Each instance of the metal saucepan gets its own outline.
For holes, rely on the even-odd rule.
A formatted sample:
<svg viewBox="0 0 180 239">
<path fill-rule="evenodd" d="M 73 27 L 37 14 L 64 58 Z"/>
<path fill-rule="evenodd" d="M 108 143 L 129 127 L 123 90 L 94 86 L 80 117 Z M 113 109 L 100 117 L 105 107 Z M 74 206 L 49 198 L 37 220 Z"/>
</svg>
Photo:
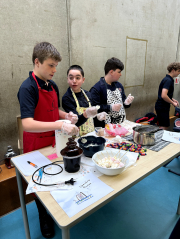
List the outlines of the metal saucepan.
<svg viewBox="0 0 180 239">
<path fill-rule="evenodd" d="M 136 144 L 145 145 L 154 145 L 155 143 L 155 132 L 157 132 L 157 131 L 162 129 L 157 126 L 149 125 L 140 125 L 142 126 L 137 126 L 133 127 L 133 139 Z"/>
</svg>

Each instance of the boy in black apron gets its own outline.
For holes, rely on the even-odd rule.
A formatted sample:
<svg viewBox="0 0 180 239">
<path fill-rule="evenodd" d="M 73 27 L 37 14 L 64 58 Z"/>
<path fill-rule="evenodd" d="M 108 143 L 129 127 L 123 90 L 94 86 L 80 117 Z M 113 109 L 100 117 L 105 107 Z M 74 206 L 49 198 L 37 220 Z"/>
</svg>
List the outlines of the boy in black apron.
<svg viewBox="0 0 180 239">
<path fill-rule="evenodd" d="M 104 68 L 105 72 L 105 77 L 101 77 L 100 79 L 90 90 L 92 98 L 92 105 L 100 105 L 99 113 L 100 112 L 105 111 L 108 115 L 107 114 L 106 120 L 101 122 L 96 118 L 95 119 L 94 123 L 96 127 L 105 127 L 105 124 L 111 123 L 114 124 L 119 124 L 123 122 L 126 118 L 125 108 L 131 107 L 130 106 L 134 98 L 133 96 L 129 95 L 126 97 L 122 84 L 118 81 L 121 75 L 121 73 L 124 68 L 124 66 L 122 62 L 118 59 L 114 57 L 112 58 L 107 60 L 107 61 Z"/>
<path fill-rule="evenodd" d="M 170 104 L 171 104 L 175 107 L 179 106 L 179 102 L 176 100 L 171 97 L 173 97 L 174 87 L 174 80 L 173 78 L 178 76 L 180 73 L 180 63 L 174 62 L 170 64 L 169 64 L 167 68 L 168 72 L 169 72 L 166 76 L 161 82 L 159 86 L 158 94 L 158 98 L 155 105 L 155 109 L 157 114 L 157 118 L 159 125 L 162 129 L 167 130 L 170 125 L 169 114 L 170 108 Z"/>
<path fill-rule="evenodd" d="M 72 111 L 73 113 L 78 115 L 78 121 L 75 125 L 79 127 L 79 133 L 80 135 L 84 135 L 90 132 L 94 132 L 94 126 L 93 117 L 97 116 L 100 120 L 105 120 L 106 116 L 105 112 L 98 114 L 98 110 L 97 106 L 91 107 L 91 96 L 90 92 L 87 91 L 82 89 L 81 86 L 84 82 L 85 79 L 83 70 L 80 66 L 76 65 L 74 65 L 69 68 L 67 72 L 69 88 L 62 98 L 62 105 L 63 109 L 67 112 Z"/>
</svg>

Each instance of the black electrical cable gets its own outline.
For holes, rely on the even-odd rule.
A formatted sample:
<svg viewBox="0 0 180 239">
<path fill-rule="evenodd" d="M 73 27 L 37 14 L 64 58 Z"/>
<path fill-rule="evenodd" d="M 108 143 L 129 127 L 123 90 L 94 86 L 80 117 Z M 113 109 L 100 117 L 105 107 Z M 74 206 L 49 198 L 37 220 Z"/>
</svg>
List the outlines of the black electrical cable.
<svg viewBox="0 0 180 239">
<path fill-rule="evenodd" d="M 33 174 L 32 177 L 32 181 L 37 184 L 41 186 L 55 186 L 58 184 L 44 184 L 38 183 L 34 180 L 33 176 L 34 178 L 35 173 L 41 169 L 42 168 L 43 169 L 43 173 L 49 175 L 56 175 L 60 174 L 63 170 L 62 166 L 61 166 L 55 163 L 60 162 L 64 162 L 62 161 L 57 161 L 43 166 L 42 167 L 37 169 Z M 60 167 L 61 169 L 61 171 L 57 173 L 53 174 L 46 173 L 44 170 L 45 166 L 46 167 L 51 165 L 55 165 Z"/>
</svg>

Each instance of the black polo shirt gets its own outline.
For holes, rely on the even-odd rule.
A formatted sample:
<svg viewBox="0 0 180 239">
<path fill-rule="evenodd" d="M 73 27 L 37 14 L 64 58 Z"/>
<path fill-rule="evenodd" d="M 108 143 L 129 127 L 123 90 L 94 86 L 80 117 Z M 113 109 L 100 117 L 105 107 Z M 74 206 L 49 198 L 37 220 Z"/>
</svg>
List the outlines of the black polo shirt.
<svg viewBox="0 0 180 239">
<path fill-rule="evenodd" d="M 34 118 L 34 112 L 38 102 L 39 98 L 39 92 L 36 81 L 34 79 L 32 76 L 32 72 L 29 72 L 29 76 L 22 84 L 19 89 L 17 96 L 20 104 L 21 118 Z M 57 86 L 54 81 L 50 80 L 48 80 L 48 85 L 42 80 L 36 76 L 37 81 L 40 87 L 43 89 L 47 91 L 52 91 L 52 87 L 51 87 L 52 85 L 57 94 L 58 100 L 58 107 L 60 107 L 59 95 L 59 91 Z"/>
<path fill-rule="evenodd" d="M 170 108 L 170 103 L 167 102 L 163 100 L 161 96 L 162 92 L 163 89 L 167 89 L 168 91 L 167 96 L 168 94 L 168 97 L 172 100 L 174 89 L 174 80 L 171 76 L 167 74 L 166 76 L 161 82 L 159 86 L 158 94 L 158 98 L 156 102 L 156 108 L 160 110 L 164 110 L 162 109 L 169 110 Z"/>
<path fill-rule="evenodd" d="M 77 107 L 76 102 L 72 94 L 70 87 L 69 87 L 64 95 L 63 94 L 62 101 L 62 106 L 64 110 L 68 113 L 71 111 L 72 112 L 78 116 L 78 122 L 76 124 L 77 127 L 81 126 L 83 124 L 87 121 L 87 118 L 84 117 L 82 113 L 80 116 L 76 110 Z M 79 103 L 79 106 L 82 107 L 88 108 L 89 107 L 89 103 L 87 101 L 82 91 L 75 94 Z M 89 91 L 84 90 L 85 93 L 88 97 L 91 103 L 91 95 Z"/>
</svg>

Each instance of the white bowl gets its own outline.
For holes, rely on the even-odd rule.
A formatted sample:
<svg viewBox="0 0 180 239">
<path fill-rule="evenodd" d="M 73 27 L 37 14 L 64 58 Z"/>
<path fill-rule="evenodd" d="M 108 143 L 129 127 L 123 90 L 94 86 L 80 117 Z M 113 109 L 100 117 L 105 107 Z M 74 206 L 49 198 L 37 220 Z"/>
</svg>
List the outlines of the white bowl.
<svg viewBox="0 0 180 239">
<path fill-rule="evenodd" d="M 116 175 L 120 174 L 124 170 L 126 165 L 128 162 L 128 158 L 125 154 L 126 154 L 126 151 L 117 149 L 107 149 L 96 153 L 93 155 L 92 160 L 94 163 L 97 169 L 102 173 L 106 175 Z M 103 159 L 105 157 L 111 157 L 122 158 L 121 162 L 125 164 L 125 166 L 120 168 L 106 168 L 101 166 L 97 164 L 97 160 L 99 159 Z M 123 156 L 124 155 L 124 158 Z"/>
</svg>

